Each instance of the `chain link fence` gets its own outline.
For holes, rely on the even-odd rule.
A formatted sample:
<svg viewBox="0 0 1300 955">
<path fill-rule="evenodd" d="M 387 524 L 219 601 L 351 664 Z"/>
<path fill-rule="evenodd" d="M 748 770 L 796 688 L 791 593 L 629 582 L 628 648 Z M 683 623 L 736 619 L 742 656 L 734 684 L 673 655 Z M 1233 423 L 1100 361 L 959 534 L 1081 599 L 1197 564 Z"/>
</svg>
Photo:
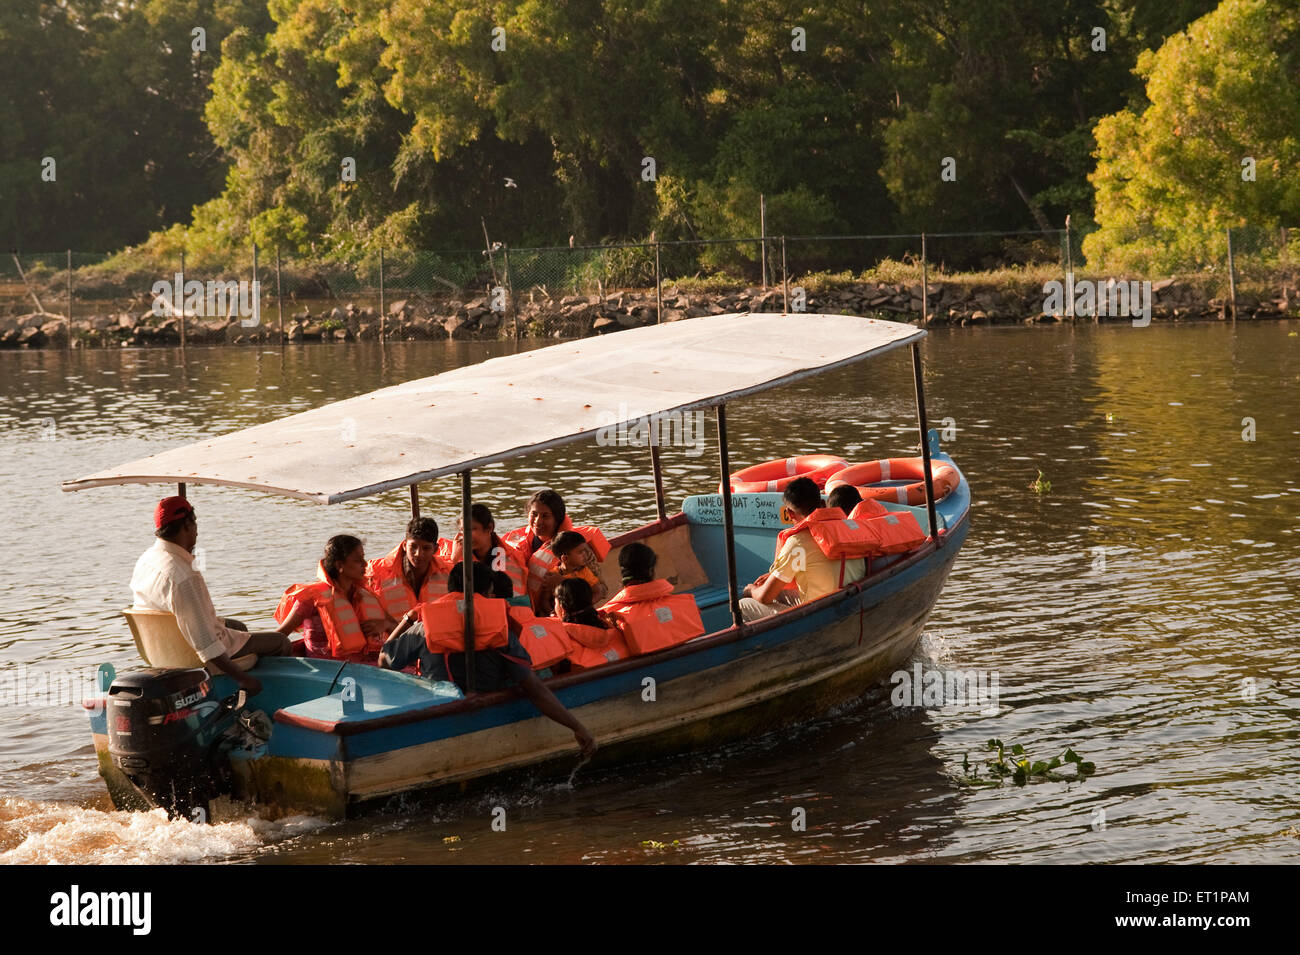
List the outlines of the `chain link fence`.
<svg viewBox="0 0 1300 955">
<path fill-rule="evenodd" d="M 163 262 L 139 249 L 110 254 L 67 252 L 9 254 L 0 263 L 0 344 L 30 344 L 35 335 L 11 335 L 39 326 L 47 339 L 114 338 L 135 344 L 173 336 L 205 341 L 270 338 L 300 340 L 508 335 L 579 335 L 613 325 L 622 327 L 726 310 L 834 310 L 889 313 L 930 321 L 1043 320 L 1044 287 L 1053 280 L 1070 289 L 1087 282 L 1149 280 L 1175 316 L 1235 313 L 1232 306 L 1264 314 L 1294 312 L 1297 259 L 1291 230 L 1244 227 L 1224 231 L 1222 254 L 1210 249 L 1211 262 L 1200 270 L 1138 276 L 1098 276 L 1086 268 L 1080 230 L 826 236 L 763 236 L 545 248 L 512 248 L 496 242 L 490 249 L 441 251 L 375 250 L 356 262 L 320 261 L 248 247 L 218 260 L 177 257 Z"/>
</svg>

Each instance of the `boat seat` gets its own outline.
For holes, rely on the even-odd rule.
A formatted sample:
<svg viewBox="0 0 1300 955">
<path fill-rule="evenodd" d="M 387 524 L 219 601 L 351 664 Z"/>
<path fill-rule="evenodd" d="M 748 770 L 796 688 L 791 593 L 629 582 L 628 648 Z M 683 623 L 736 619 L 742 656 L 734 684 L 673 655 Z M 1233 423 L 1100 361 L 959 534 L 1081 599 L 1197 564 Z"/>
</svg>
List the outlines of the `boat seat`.
<svg viewBox="0 0 1300 955">
<path fill-rule="evenodd" d="M 698 608 L 702 610 L 712 607 L 726 604 L 729 599 L 728 587 L 724 586 L 707 586 L 696 589 L 689 592 L 695 599 Z"/>
<path fill-rule="evenodd" d="M 689 527 L 683 524 L 641 539 L 656 552 L 656 577 L 671 580 L 677 593 L 692 592 L 694 588 L 707 583 L 708 576 L 692 549 Z M 611 596 L 621 589 L 619 558 L 623 545 L 616 543 L 622 537 L 616 537 L 607 556 L 601 563 L 601 576 Z"/>
<path fill-rule="evenodd" d="M 137 648 L 142 658 L 149 666 L 165 668 L 203 668 L 214 674 L 222 671 L 212 665 L 205 665 L 180 631 L 175 617 L 172 613 L 132 607 L 121 611 L 128 623 Z M 233 662 L 242 670 L 247 671 L 257 664 L 258 658 L 256 654 L 249 653 L 233 658 Z"/>
</svg>

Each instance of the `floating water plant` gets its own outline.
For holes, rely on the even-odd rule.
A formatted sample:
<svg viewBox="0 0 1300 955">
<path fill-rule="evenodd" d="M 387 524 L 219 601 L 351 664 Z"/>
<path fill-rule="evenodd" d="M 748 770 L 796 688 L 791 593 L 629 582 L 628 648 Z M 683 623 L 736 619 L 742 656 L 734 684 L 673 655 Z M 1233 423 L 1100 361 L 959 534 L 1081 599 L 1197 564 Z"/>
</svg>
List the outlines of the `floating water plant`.
<svg viewBox="0 0 1300 955">
<path fill-rule="evenodd" d="M 670 844 L 654 840 L 645 840 L 639 844 L 647 849 L 661 850 L 673 847 L 681 846 L 679 840 L 675 840 Z"/>
<path fill-rule="evenodd" d="M 1031 779 L 1039 779 L 1045 781 L 1077 781 L 1095 772 L 1095 764 L 1084 760 L 1070 748 L 1048 761 L 1034 761 L 1026 753 L 1022 744 L 1015 744 L 1008 747 L 999 739 L 992 739 L 986 742 L 986 749 L 996 752 L 996 756 L 985 761 L 990 777 L 981 780 L 979 765 L 972 767 L 967 754 L 962 757 L 963 782 L 970 785 L 998 786 L 1008 777 L 1018 785 L 1023 785 Z M 1076 771 L 1072 776 L 1054 772 L 1067 764 L 1074 764 Z"/>
<path fill-rule="evenodd" d="M 1050 480 L 1046 480 L 1043 472 L 1039 469 L 1036 481 L 1029 485 L 1029 488 L 1039 495 L 1044 495 L 1050 492 L 1051 486 Z"/>
</svg>

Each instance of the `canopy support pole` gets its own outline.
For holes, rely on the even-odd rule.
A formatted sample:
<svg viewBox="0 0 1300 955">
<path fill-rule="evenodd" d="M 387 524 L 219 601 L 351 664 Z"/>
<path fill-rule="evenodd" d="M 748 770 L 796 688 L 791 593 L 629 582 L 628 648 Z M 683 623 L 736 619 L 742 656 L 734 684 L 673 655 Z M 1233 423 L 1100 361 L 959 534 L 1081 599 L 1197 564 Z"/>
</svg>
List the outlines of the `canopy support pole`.
<svg viewBox="0 0 1300 955">
<path fill-rule="evenodd" d="M 911 345 L 912 354 L 919 430 L 930 531 L 930 538 L 938 544 L 940 539 L 938 534 L 927 419 L 924 398 L 922 366 L 918 341 Z"/>
<path fill-rule="evenodd" d="M 409 488 L 410 493 L 411 513 L 412 518 L 416 519 L 420 517 L 420 512 L 418 492 L 418 483 L 412 483 Z"/>
<path fill-rule="evenodd" d="M 728 597 L 732 615 L 733 625 L 740 629 L 743 623 L 739 603 L 732 508 L 729 459 L 726 426 L 725 404 L 719 404 L 716 409 L 717 418 L 723 511 L 723 520 L 726 549 L 726 562 L 728 578 Z"/>
<path fill-rule="evenodd" d="M 177 488 L 177 493 L 179 497 L 186 498 L 187 496 L 187 488 L 186 483 L 178 483 Z"/>
<path fill-rule="evenodd" d="M 464 616 L 464 635 L 466 678 L 466 693 L 474 693 L 476 688 L 476 675 L 474 641 L 474 619 L 473 552 L 472 546 L 465 546 L 463 550 L 463 571 L 464 589 L 463 596 Z M 462 526 L 467 529 L 472 528 L 471 515 L 471 470 L 461 471 L 462 497 Z"/>
<path fill-rule="evenodd" d="M 652 426 L 650 448 L 656 499 L 657 518 L 660 523 L 667 521 L 665 495 L 663 485 L 660 457 L 658 443 L 658 428 Z"/>
</svg>

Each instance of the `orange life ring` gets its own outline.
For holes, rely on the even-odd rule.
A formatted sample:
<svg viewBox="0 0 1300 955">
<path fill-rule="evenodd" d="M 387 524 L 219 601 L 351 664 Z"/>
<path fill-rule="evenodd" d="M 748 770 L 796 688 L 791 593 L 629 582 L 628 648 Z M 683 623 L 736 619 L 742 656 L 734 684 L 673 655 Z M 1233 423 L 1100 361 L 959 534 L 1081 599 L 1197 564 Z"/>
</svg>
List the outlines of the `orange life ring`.
<svg viewBox="0 0 1300 955">
<path fill-rule="evenodd" d="M 746 493 L 782 491 L 797 477 L 809 477 L 821 488 L 830 477 L 847 466 L 847 461 L 837 456 L 823 455 L 806 455 L 770 461 L 749 467 L 730 475 L 731 493 Z"/>
<path fill-rule="evenodd" d="M 862 498 L 886 500 L 915 506 L 924 505 L 926 501 L 923 458 L 916 457 L 878 460 L 850 465 L 835 474 L 826 482 L 827 493 L 842 485 L 855 486 Z M 954 466 L 933 460 L 931 468 L 936 500 L 941 500 L 958 487 L 961 478 Z M 879 482 L 899 479 L 911 480 L 916 483 L 884 487 L 872 486 Z"/>
</svg>

